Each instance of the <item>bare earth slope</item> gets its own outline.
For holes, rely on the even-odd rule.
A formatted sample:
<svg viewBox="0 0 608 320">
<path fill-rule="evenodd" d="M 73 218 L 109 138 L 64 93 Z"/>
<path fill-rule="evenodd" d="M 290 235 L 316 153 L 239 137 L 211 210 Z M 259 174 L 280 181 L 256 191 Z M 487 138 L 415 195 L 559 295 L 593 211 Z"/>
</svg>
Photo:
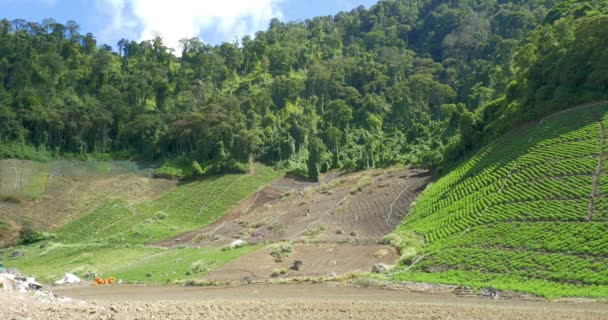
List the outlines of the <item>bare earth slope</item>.
<svg viewBox="0 0 608 320">
<path fill-rule="evenodd" d="M 374 244 L 393 230 L 407 213 L 410 205 L 430 181 L 430 174 L 423 170 L 389 169 L 391 170 L 372 170 L 349 174 L 329 174 L 318 184 L 298 180 L 292 177 L 286 177 L 278 180 L 241 203 L 234 211 L 212 225 L 199 231 L 190 232 L 181 236 L 158 243 L 164 246 L 187 245 L 224 245 L 241 238 L 249 243 L 288 241 L 335 243 Z"/>
<path fill-rule="evenodd" d="M 203 229 L 189 232 L 156 244 L 171 247 L 187 245 L 192 246 L 225 246 L 238 239 L 251 243 L 274 243 L 266 249 L 248 254 L 205 276 L 203 280 L 223 282 L 240 281 L 246 277 L 253 281 L 269 279 L 275 270 L 288 270 L 288 274 L 280 276 L 285 278 L 336 275 L 370 271 L 375 264 L 395 265 L 399 256 L 393 247 L 376 245 L 386 235 L 392 231 L 408 212 L 410 205 L 431 180 L 427 171 L 414 169 L 410 170 L 397 167 L 385 170 L 371 170 L 349 174 L 334 172 L 324 175 L 320 183 L 313 183 L 288 176 L 277 180 L 247 199 L 217 222 Z M 293 242 L 293 252 L 283 261 L 275 261 L 271 254 L 276 244 L 285 241 Z M 303 263 L 302 270 L 289 270 L 297 260 Z"/>
</svg>

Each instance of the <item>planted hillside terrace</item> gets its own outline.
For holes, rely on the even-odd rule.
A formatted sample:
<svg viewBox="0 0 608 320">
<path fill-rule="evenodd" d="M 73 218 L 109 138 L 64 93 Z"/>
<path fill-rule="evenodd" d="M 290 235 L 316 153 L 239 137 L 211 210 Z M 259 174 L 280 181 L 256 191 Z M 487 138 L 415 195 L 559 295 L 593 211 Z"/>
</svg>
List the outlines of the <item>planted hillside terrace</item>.
<svg viewBox="0 0 608 320">
<path fill-rule="evenodd" d="M 122 198 L 111 199 L 96 209 L 78 217 L 54 232 L 51 237 L 40 244 L 22 245 L 10 250 L 0 251 L 0 260 L 5 261 L 7 266 L 46 281 L 52 281 L 62 277 L 65 272 L 73 273 L 83 278 L 88 273 L 96 273 L 103 277 L 113 276 L 125 281 L 146 282 L 156 282 L 198 278 L 245 254 L 258 250 L 262 247 L 254 245 L 226 250 L 226 246 L 181 248 L 166 249 L 145 244 L 176 236 L 186 231 L 204 227 L 220 218 L 230 209 L 281 175 L 267 166 L 255 165 L 253 172 L 246 174 L 233 174 L 214 176 L 190 183 L 183 183 L 159 196 L 142 201 L 132 201 Z"/>
<path fill-rule="evenodd" d="M 510 133 L 486 148 L 428 188 L 421 196 L 396 233 L 404 239 L 413 232 L 424 237 L 424 247 L 421 252 L 404 256 L 406 264 L 394 275 L 398 279 L 404 279 L 480 286 L 490 284 L 499 288 L 526 291 L 548 296 L 565 296 L 574 295 L 605 296 L 608 292 L 608 187 L 606 132 L 608 106 L 604 104 L 571 109 Z"/>
<path fill-rule="evenodd" d="M 219 218 L 229 209 L 238 204 L 241 200 L 278 177 L 279 173 L 268 167 L 257 165 L 253 174 L 230 174 L 212 177 L 198 181 L 182 185 L 152 201 L 136 204 L 126 202 L 118 200 L 109 202 L 85 216 L 66 225 L 57 232 L 58 239 L 66 243 L 93 242 L 109 242 L 115 244 L 143 244 L 168 238 L 190 230 L 206 226 Z"/>
</svg>

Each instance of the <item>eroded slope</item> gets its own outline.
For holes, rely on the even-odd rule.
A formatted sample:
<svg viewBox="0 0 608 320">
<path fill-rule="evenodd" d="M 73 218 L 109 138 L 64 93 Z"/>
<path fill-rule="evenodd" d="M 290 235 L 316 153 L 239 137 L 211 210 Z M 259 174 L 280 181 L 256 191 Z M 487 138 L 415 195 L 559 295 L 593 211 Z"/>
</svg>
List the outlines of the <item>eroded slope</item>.
<svg viewBox="0 0 608 320">
<path fill-rule="evenodd" d="M 242 239 L 250 243 L 288 241 L 302 242 L 371 244 L 380 240 L 397 226 L 408 211 L 410 205 L 429 182 L 431 178 L 429 173 L 423 170 L 394 168 L 387 170 L 370 170 L 362 172 L 347 174 L 332 173 L 325 176 L 321 183 L 316 184 L 287 177 L 278 180 L 241 203 L 237 209 L 223 219 L 202 230 L 188 233 L 160 244 L 169 246 L 187 244 L 194 245 L 223 245 L 231 242 L 235 239 Z"/>
</svg>

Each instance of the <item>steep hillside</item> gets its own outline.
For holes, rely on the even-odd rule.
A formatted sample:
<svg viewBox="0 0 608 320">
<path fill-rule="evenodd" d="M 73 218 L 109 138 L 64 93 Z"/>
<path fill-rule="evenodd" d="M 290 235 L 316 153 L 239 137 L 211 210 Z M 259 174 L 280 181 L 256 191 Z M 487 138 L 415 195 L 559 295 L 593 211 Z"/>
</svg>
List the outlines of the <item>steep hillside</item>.
<svg viewBox="0 0 608 320">
<path fill-rule="evenodd" d="M 181 235 L 158 244 L 165 246 L 172 246 L 188 244 L 199 245 L 226 245 L 238 237 L 250 243 L 285 241 L 301 242 L 334 243 L 374 244 L 393 231 L 407 213 L 410 205 L 429 182 L 431 178 L 429 171 L 417 169 L 407 169 L 397 166 L 386 169 L 375 169 L 353 173 L 339 172 L 332 172 L 326 175 L 320 183 L 314 183 L 289 176 L 277 180 L 241 203 L 241 207 L 224 216 L 221 220 L 200 230 Z"/>
<path fill-rule="evenodd" d="M 360 6 L 347 12 L 290 22 L 273 19 L 266 30 L 212 47 L 198 38 L 182 39 L 179 52 L 174 52 L 160 35 L 142 42 L 121 39 L 117 44 L 100 44 L 92 33 L 82 34 L 74 20 L 64 25 L 48 18 L 39 23 L 20 20 L 0 20 L 0 120 L 0 157 L 26 158 L 61 155 L 132 156 L 154 160 L 185 156 L 206 165 L 218 161 L 246 162 L 251 158 L 269 164 L 280 164 L 315 178 L 321 168 L 365 169 L 398 163 L 430 166 L 442 163 L 444 146 L 449 145 L 455 159 L 471 145 L 454 142 L 459 126 L 459 117 L 517 89 L 526 97 L 529 91 L 519 86 L 521 75 L 543 57 L 549 57 L 538 70 L 551 70 L 560 58 L 580 20 L 595 18 L 605 12 L 605 0 L 510 0 L 492 1 L 382 0 L 368 9 Z M 590 101 L 579 93 L 605 85 L 605 72 L 592 73 L 582 64 L 597 51 L 584 49 L 568 67 L 591 75 L 590 84 L 570 76 L 574 90 L 564 90 L 558 82 L 542 88 L 548 78 L 529 82 L 541 101 L 557 91 L 560 98 L 573 97 Z M 606 21 L 599 19 L 592 26 L 599 26 Z M 217 168 L 227 172 L 233 165 Z"/>
<path fill-rule="evenodd" d="M 177 182 L 163 179 L 152 179 L 150 169 L 141 167 L 134 162 L 124 161 L 108 161 L 92 162 L 59 160 L 44 162 L 16 160 L 0 160 L 0 219 L 8 222 L 11 227 L 0 233 L 0 248 L 13 243 L 21 226 L 27 226 L 40 231 L 52 231 L 113 199 L 133 203 L 150 201 L 176 187 Z"/>
<path fill-rule="evenodd" d="M 255 166 L 255 174 L 236 174 L 217 176 L 190 183 L 184 184 L 152 201 L 139 204 L 133 204 L 118 200 L 109 202 L 81 218 L 66 225 L 57 232 L 58 239 L 67 243 L 98 242 L 104 242 L 108 241 L 118 244 L 143 244 L 168 238 L 190 230 L 206 226 L 219 218 L 232 207 L 278 177 L 279 173 L 265 166 Z"/>
<path fill-rule="evenodd" d="M 421 196 L 397 232 L 401 239 L 412 243 L 412 233 L 424 236 L 424 248 L 416 254 L 411 247 L 403 252 L 405 265 L 394 275 L 398 279 L 406 279 L 480 286 L 490 284 L 498 288 L 521 290 L 549 296 L 587 295 L 604 297 L 608 292 L 608 182 L 606 155 L 606 121 L 608 117 L 608 104 L 575 108 L 556 114 L 541 121 L 510 133 L 486 148 L 428 188 Z"/>
<path fill-rule="evenodd" d="M 398 226 L 412 203 L 432 178 L 428 171 L 400 166 L 356 172 L 334 171 L 321 175 L 321 182 L 306 181 L 293 176 L 279 177 L 279 173 L 268 167 L 256 165 L 253 173 L 221 175 L 183 184 L 157 197 L 137 203 L 122 199 L 110 200 L 51 233 L 51 238 L 41 242 L 0 251 L 0 257 L 7 265 L 44 280 L 54 280 L 67 271 L 83 277 L 89 271 L 104 276 L 114 276 L 125 281 L 154 282 L 182 280 L 223 281 L 241 281 L 246 277 L 255 281 L 264 281 L 273 278 L 276 270 L 291 270 L 278 276 L 289 277 L 340 275 L 356 272 L 369 272 L 376 263 L 395 264 L 399 256 L 394 248 L 376 243 Z M 296 261 L 304 265 L 303 269 L 290 269 Z M 236 249 L 233 244 L 237 238 L 243 241 Z"/>
<path fill-rule="evenodd" d="M 143 245 L 148 243 L 176 236 L 183 232 L 203 227 L 215 221 L 244 199 L 281 175 L 267 166 L 255 165 L 253 173 L 215 176 L 189 183 L 183 183 L 170 190 L 166 190 L 156 197 L 141 197 L 138 202 L 124 196 L 117 196 L 117 192 L 128 193 L 129 185 L 125 180 L 125 186 L 116 190 L 107 190 L 106 201 L 96 208 L 81 212 L 78 217 L 51 233 L 51 239 L 31 245 L 15 247 L 0 251 L 0 261 L 4 261 L 7 267 L 16 268 L 26 274 L 35 276 L 43 280 L 57 280 L 65 272 L 75 273 L 82 277 L 88 272 L 94 272 L 106 277 L 111 275 L 126 281 L 152 281 L 159 282 L 164 280 L 197 278 L 242 255 L 262 248 L 254 245 L 226 250 L 226 245 L 201 248 L 174 248 L 168 249 Z M 58 211 L 55 216 L 58 222 L 66 219 Z M 76 204 L 87 199 L 77 198 L 72 200 Z M 113 179 L 120 179 L 121 175 L 115 175 Z M 155 178 L 150 184 L 158 183 Z M 89 169 L 82 172 L 90 174 Z M 0 236 L 2 231 L 0 223 Z"/>
</svg>

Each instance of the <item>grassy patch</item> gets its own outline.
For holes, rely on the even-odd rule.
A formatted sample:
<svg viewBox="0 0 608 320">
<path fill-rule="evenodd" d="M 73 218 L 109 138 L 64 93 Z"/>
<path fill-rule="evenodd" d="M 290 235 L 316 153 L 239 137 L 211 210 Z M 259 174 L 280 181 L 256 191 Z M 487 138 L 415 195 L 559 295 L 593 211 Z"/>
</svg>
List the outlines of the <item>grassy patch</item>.
<svg viewBox="0 0 608 320">
<path fill-rule="evenodd" d="M 219 218 L 228 210 L 263 186 L 277 178 L 280 174 L 267 167 L 257 166 L 254 174 L 247 175 L 241 174 L 233 174 L 211 177 L 200 181 L 184 184 L 153 201 L 136 205 L 120 201 L 112 201 L 77 220 L 70 223 L 58 231 L 57 238 L 67 243 L 100 242 L 109 242 L 115 244 L 140 244 L 153 242 L 172 237 L 188 231 L 206 226 Z"/>
<path fill-rule="evenodd" d="M 200 277 L 245 254 L 258 250 L 262 246 L 248 246 L 224 252 L 219 248 L 210 247 L 204 248 L 192 248 L 172 249 L 138 246 L 68 245 L 58 244 L 52 244 L 47 248 L 41 248 L 37 246 L 31 246 L 16 248 L 25 252 L 24 258 L 10 258 L 8 251 L 5 255 L 4 260 L 7 267 L 16 268 L 25 274 L 35 276 L 44 281 L 51 281 L 59 279 L 67 272 L 73 273 L 81 277 L 87 272 L 94 272 L 103 277 L 113 276 L 124 281 L 139 282 L 163 282 L 169 280 L 180 280 Z M 199 272 L 192 272 L 192 267 L 196 264 L 206 267 L 199 268 Z M 151 273 L 151 277 L 146 276 Z"/>
<path fill-rule="evenodd" d="M 46 186 L 49 170 L 49 162 L 42 163 L 29 161 L 13 160 L 1 160 L 0 173 L 0 183 L 2 183 L 2 199 L 10 202 L 17 203 L 24 199 L 34 199 L 44 194 Z"/>
<path fill-rule="evenodd" d="M 144 244 L 169 238 L 191 230 L 203 227 L 213 222 L 242 200 L 279 176 L 278 172 L 263 166 L 257 166 L 253 174 L 236 174 L 216 176 L 190 183 L 185 183 L 152 201 L 136 204 L 118 200 L 111 201 L 63 227 L 54 234 L 54 242 L 44 245 L 36 244 L 18 247 L 10 251 L 23 250 L 24 257 L 12 258 L 7 250 L 0 258 L 5 260 L 7 266 L 19 269 L 23 274 L 35 276 L 44 281 L 60 279 L 66 271 L 82 277 L 89 271 L 104 277 L 112 276 L 123 281 L 164 283 L 198 278 L 245 254 L 258 250 L 261 246 L 245 246 L 223 251 L 220 247 L 170 249 L 144 246 Z M 100 168 L 105 172 L 108 168 Z"/>
</svg>

